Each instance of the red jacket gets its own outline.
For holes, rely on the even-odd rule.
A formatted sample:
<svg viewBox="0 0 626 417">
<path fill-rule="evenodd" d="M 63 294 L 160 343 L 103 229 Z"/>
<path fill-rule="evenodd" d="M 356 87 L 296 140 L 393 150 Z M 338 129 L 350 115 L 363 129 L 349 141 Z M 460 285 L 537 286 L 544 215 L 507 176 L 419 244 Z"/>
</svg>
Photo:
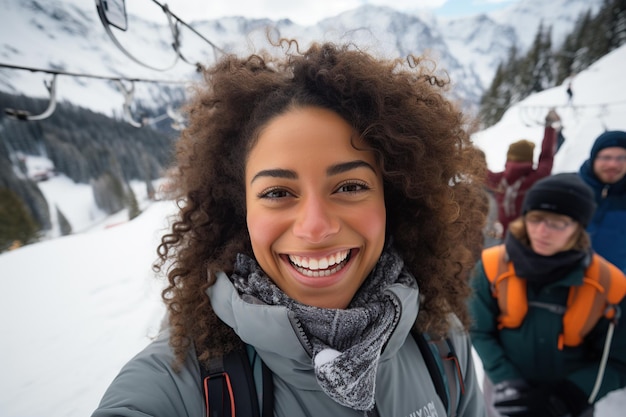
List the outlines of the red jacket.
<svg viewBox="0 0 626 417">
<path fill-rule="evenodd" d="M 494 173 L 488 170 L 487 185 L 493 191 L 498 205 L 498 219 L 502 226 L 505 234 L 509 223 L 521 215 L 521 208 L 526 191 L 538 180 L 551 174 L 555 154 L 557 146 L 557 131 L 551 127 L 546 127 L 544 131 L 544 137 L 542 143 L 541 151 L 536 169 L 533 166 L 533 162 L 519 162 L 507 161 L 503 172 Z"/>
</svg>

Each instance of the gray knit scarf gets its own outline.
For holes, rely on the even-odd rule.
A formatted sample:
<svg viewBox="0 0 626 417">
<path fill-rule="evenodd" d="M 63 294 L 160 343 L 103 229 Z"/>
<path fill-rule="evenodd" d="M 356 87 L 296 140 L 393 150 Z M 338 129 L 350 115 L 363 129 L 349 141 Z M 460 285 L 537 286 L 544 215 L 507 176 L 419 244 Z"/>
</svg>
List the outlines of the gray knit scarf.
<svg viewBox="0 0 626 417">
<path fill-rule="evenodd" d="M 384 290 L 391 285 L 397 283 L 413 288 L 417 287 L 415 278 L 405 270 L 403 261 L 394 249 L 387 247 L 374 268 L 346 309 L 325 309 L 302 304 L 290 298 L 277 287 L 265 274 L 254 260 L 244 255 L 239 254 L 231 280 L 240 294 L 250 295 L 269 305 L 286 306 L 300 323 L 312 348 L 312 355 L 316 378 L 323 391 L 335 401 L 347 407 L 357 410 L 371 410 L 374 406 L 375 382 L 378 362 L 383 348 L 398 322 L 401 309 L 396 298 Z"/>
</svg>

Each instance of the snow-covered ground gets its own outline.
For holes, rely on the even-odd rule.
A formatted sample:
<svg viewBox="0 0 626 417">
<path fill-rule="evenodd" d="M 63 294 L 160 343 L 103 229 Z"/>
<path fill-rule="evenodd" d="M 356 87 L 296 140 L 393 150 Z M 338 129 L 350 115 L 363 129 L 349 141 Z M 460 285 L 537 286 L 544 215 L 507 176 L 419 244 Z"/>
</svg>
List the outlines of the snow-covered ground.
<svg viewBox="0 0 626 417">
<path fill-rule="evenodd" d="M 129 223 L 126 211 L 105 218 L 95 207 L 90 188 L 61 176 L 39 183 L 52 208 L 57 204 L 73 226 L 75 234 L 30 245 L 0 255 L 0 333 L 3 343 L 0 358 L 0 417 L 87 417 L 97 405 L 104 391 L 124 363 L 147 344 L 157 332 L 165 310 L 159 296 L 164 281 L 152 273 L 151 264 L 156 258 L 156 245 L 176 207 L 172 201 L 149 202 L 145 197 L 145 186 L 140 183 L 131 183 L 144 212 Z M 532 96 L 510 109 L 499 124 L 476 135 L 475 141 L 485 152 L 492 171 L 502 169 L 508 144 L 523 137 L 535 141 L 539 147 L 542 138 L 543 118 L 550 107 L 556 107 L 563 120 L 566 141 L 556 158 L 554 172 L 575 171 L 586 158 L 593 141 L 604 129 L 626 130 L 626 78 L 622 75 L 626 62 L 626 47 L 622 47 L 574 79 L 574 106 L 566 106 L 565 84 Z M 622 417 L 626 408 L 626 390 L 608 396 L 598 404 L 596 415 L 604 417 Z"/>
<path fill-rule="evenodd" d="M 156 258 L 156 245 L 169 213 L 173 211 L 174 202 L 166 201 L 145 205 L 145 210 L 130 223 L 126 211 L 104 218 L 94 218 L 94 226 L 83 232 L 27 246 L 0 256 L 0 274 L 3 290 L 0 299 L 0 333 L 3 339 L 0 363 L 0 417 L 88 416 L 97 404 L 105 388 L 132 353 L 141 349 L 156 333 L 164 311 L 159 294 L 162 284 L 152 273 L 149 263 Z M 70 203 L 86 212 L 95 212 L 92 194 L 65 177 L 57 177 L 41 184 L 47 197 Z M 64 211 L 71 223 L 74 211 Z M 76 218 L 79 225 L 83 218 L 81 213 Z"/>
</svg>

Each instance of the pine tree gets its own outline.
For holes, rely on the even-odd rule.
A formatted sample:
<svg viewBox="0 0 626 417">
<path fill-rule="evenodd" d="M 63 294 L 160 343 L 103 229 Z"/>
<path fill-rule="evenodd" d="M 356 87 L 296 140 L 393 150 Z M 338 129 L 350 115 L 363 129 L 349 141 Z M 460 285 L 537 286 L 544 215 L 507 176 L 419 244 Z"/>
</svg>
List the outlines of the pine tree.
<svg viewBox="0 0 626 417">
<path fill-rule="evenodd" d="M 509 103 L 505 103 L 500 90 L 504 82 L 505 76 L 503 65 L 501 63 L 497 69 L 491 85 L 481 98 L 479 114 L 481 119 L 486 126 L 490 126 L 496 123 L 502 116 Z"/>
<path fill-rule="evenodd" d="M 625 44 L 626 44 L 626 0 L 605 0 L 605 8 L 609 10 L 606 17 L 607 21 L 608 39 L 608 46 L 609 52 L 614 50 Z"/>
<path fill-rule="evenodd" d="M 122 183 L 118 177 L 109 172 L 105 172 L 96 180 L 92 180 L 92 189 L 96 205 L 106 213 L 111 214 L 122 210 L 126 205 L 126 192 Z"/>
<path fill-rule="evenodd" d="M 24 204 L 17 195 L 11 190 L 7 188 L 0 188 L 0 252 L 5 251 L 13 246 L 19 246 L 27 244 L 37 240 L 39 227 Z"/>
<path fill-rule="evenodd" d="M 56 210 L 57 218 L 59 224 L 61 236 L 66 236 L 71 234 L 72 232 L 72 228 L 69 222 L 63 213 L 59 208 L 60 207 L 56 206 Z"/>
<path fill-rule="evenodd" d="M 131 187 L 128 184 L 127 188 L 128 190 L 127 194 L 128 212 L 129 220 L 131 220 L 135 218 L 141 214 L 141 210 L 140 209 L 135 195 Z"/>
<path fill-rule="evenodd" d="M 499 120 L 510 105 L 515 102 L 515 93 L 518 89 L 519 79 L 517 73 L 517 68 L 519 64 L 518 49 L 514 44 L 509 50 L 507 60 L 499 65 L 491 85 L 481 99 L 481 107 L 479 112 L 482 120 L 486 127 L 493 125 Z"/>
</svg>

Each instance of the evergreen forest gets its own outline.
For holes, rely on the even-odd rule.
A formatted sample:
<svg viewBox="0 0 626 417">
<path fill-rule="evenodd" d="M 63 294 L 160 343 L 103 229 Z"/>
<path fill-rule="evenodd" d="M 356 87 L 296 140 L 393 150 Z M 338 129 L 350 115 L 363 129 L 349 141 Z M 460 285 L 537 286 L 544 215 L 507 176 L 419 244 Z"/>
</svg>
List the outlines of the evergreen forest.
<svg viewBox="0 0 626 417">
<path fill-rule="evenodd" d="M 577 73 L 587 68 L 600 58 L 626 43 L 626 0 L 605 0 L 599 12 L 594 15 L 588 11 L 579 16 L 571 33 L 568 34 L 561 45 L 552 45 L 552 28 L 541 24 L 528 51 L 522 53 L 516 45 L 511 46 L 507 58 L 499 64 L 491 84 L 481 98 L 479 116 L 484 129 L 498 122 L 508 108 L 532 94 L 561 84 L 574 78 Z"/>
<path fill-rule="evenodd" d="M 178 132 L 172 129 L 167 120 L 150 127 L 137 128 L 122 120 L 118 120 L 68 103 L 59 103 L 51 116 L 42 120 L 30 121 L 10 116 L 4 112 L 0 116 L 0 135 L 2 142 L 0 153 L 0 251 L 37 241 L 51 228 L 50 211 L 55 210 L 62 234 L 71 234 L 71 226 L 58 207 L 50 207 L 35 182 L 48 179 L 30 177 L 24 159 L 28 155 L 47 157 L 54 165 L 54 171 L 48 175 L 63 174 L 77 183 L 91 184 L 97 206 L 106 213 L 114 213 L 127 207 L 131 218 L 139 214 L 137 199 L 128 183 L 132 180 L 145 181 L 148 196 L 153 196 L 152 181 L 163 177 L 172 160 L 173 144 Z M 49 101 L 0 93 L 0 109 L 28 109 L 28 113 L 39 114 L 47 107 Z M 163 113 L 166 109 L 154 109 L 154 113 Z"/>
</svg>

